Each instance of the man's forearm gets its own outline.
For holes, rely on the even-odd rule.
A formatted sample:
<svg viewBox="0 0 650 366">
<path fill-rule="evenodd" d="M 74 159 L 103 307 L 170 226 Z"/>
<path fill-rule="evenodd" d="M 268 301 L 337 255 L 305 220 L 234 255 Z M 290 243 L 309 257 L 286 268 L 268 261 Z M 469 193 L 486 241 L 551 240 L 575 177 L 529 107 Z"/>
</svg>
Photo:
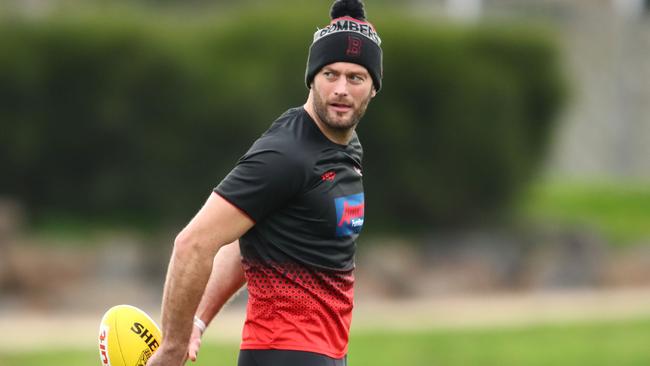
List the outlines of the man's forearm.
<svg viewBox="0 0 650 366">
<path fill-rule="evenodd" d="M 188 345 L 192 331 L 193 319 L 211 273 L 213 259 L 221 247 L 235 241 L 253 227 L 254 223 L 246 214 L 214 192 L 194 217 L 176 238 L 165 283 L 162 308 L 162 324 L 163 340 L 158 350 L 148 361 L 147 366 L 175 366 L 182 365 L 187 357 Z"/>
<path fill-rule="evenodd" d="M 236 241 L 228 245 L 222 247 L 218 252 L 214 258 L 211 275 L 200 303 L 197 310 L 196 315 L 204 322 L 208 324 L 220 310 L 227 301 L 242 287 L 245 282 L 244 273 L 241 262 L 241 256 L 239 246 L 239 242 Z"/>
<path fill-rule="evenodd" d="M 162 316 L 162 326 L 163 338 L 170 352 L 181 354 L 185 354 L 192 329 L 192 320 L 211 272 L 213 254 L 213 249 L 187 240 L 177 239 L 175 243 L 169 266 L 163 295 Z"/>
</svg>

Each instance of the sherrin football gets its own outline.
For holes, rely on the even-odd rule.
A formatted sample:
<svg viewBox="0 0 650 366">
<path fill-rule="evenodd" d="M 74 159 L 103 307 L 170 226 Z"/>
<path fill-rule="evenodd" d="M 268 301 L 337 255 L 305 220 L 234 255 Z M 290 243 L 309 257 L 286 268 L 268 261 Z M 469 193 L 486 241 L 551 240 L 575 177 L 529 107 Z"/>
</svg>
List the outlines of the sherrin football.
<svg viewBox="0 0 650 366">
<path fill-rule="evenodd" d="M 99 353 L 102 366 L 145 366 L 147 361 L 153 354 L 161 343 L 161 331 L 154 321 L 143 311 L 133 306 L 127 305 L 119 305 L 111 308 L 105 313 L 101 321 L 99 332 Z"/>
</svg>

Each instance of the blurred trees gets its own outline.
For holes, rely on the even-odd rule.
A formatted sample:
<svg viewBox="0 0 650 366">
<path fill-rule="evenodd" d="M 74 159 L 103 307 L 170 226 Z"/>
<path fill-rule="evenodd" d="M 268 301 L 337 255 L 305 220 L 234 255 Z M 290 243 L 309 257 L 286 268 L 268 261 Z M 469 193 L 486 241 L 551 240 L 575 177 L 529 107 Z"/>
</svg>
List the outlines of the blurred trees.
<svg viewBox="0 0 650 366">
<path fill-rule="evenodd" d="M 280 113 L 305 101 L 304 72 L 308 48 L 316 25 L 326 25 L 326 17 L 299 16 L 279 10 L 274 12 L 250 12 L 240 18 L 198 23 L 166 22 L 156 18 L 95 16 L 0 23 L 0 194 L 19 198 L 32 214 L 63 213 L 96 218 L 115 216 L 127 219 L 187 219 L 251 144 Z M 383 40 L 385 71 L 384 87 L 372 104 L 358 130 L 364 144 L 368 226 L 387 230 L 424 229 L 445 225 L 468 225 L 500 213 L 533 176 L 544 155 L 564 93 L 557 51 L 549 34 L 525 27 L 489 26 L 462 27 L 436 26 L 406 17 L 375 12 L 372 18 Z"/>
</svg>

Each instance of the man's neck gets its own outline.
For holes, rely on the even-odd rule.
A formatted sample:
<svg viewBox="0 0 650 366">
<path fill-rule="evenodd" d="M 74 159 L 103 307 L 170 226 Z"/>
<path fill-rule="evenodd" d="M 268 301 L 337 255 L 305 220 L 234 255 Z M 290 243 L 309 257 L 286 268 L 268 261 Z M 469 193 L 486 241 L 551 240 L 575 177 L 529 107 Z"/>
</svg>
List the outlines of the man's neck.
<svg viewBox="0 0 650 366">
<path fill-rule="evenodd" d="M 312 101 L 310 96 L 304 106 L 304 108 L 320 130 L 326 138 L 337 144 L 342 145 L 347 145 L 351 140 L 354 134 L 354 128 L 342 130 L 333 129 L 329 127 L 319 118 L 318 114 L 314 110 Z"/>
</svg>

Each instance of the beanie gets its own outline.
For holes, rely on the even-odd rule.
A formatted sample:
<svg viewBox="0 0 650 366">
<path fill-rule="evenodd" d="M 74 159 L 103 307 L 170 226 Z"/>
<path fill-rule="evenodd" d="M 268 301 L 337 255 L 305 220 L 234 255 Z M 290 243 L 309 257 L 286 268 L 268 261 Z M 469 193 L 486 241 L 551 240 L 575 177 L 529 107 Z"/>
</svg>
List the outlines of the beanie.
<svg viewBox="0 0 650 366">
<path fill-rule="evenodd" d="M 358 64 L 365 67 L 371 76 L 376 91 L 380 90 L 383 73 L 381 40 L 372 24 L 366 21 L 364 6 L 361 0 L 336 0 L 330 11 L 332 20 L 328 26 L 315 32 L 309 53 L 305 78 L 308 89 L 316 74 L 326 65 L 337 62 L 348 62 Z"/>
</svg>

